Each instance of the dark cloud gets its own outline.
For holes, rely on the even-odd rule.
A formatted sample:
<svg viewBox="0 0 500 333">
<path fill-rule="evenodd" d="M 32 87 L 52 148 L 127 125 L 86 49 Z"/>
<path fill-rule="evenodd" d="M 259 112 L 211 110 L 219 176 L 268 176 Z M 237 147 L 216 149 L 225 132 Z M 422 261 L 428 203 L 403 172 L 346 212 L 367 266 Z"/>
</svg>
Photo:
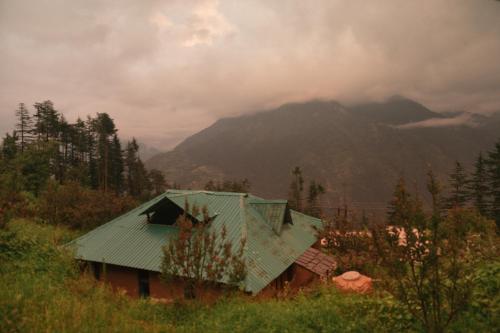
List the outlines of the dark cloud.
<svg viewBox="0 0 500 333">
<path fill-rule="evenodd" d="M 12 114 L 18 102 L 32 103 L 49 98 L 71 119 L 97 112 L 110 112 L 124 136 L 136 136 L 151 144 L 165 148 L 221 117 L 274 106 L 280 103 L 315 98 L 331 98 L 343 101 L 378 100 L 397 93 L 416 99 L 438 110 L 455 109 L 477 112 L 500 110 L 500 19 L 500 3 L 486 0 L 399 1 L 395 0 L 367 1 L 220 1 L 208 0 L 186 1 L 62 1 L 42 1 L 0 0 L 0 132 L 12 127 Z"/>
</svg>

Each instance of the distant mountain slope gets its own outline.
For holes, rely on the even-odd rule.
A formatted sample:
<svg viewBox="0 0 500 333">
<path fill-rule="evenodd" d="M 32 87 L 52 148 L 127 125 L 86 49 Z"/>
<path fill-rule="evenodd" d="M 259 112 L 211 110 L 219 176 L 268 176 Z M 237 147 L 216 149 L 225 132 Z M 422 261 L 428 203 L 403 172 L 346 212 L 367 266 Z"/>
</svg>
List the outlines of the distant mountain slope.
<svg viewBox="0 0 500 333">
<path fill-rule="evenodd" d="M 372 121 L 395 125 L 421 121 L 432 118 L 439 118 L 443 117 L 441 114 L 431 111 L 421 104 L 418 103 L 400 96 L 393 96 L 385 102 L 379 103 L 369 103 L 352 106 L 349 109 L 356 114 L 366 117 Z"/>
<path fill-rule="evenodd" d="M 470 166 L 478 152 L 490 148 L 500 136 L 500 119 L 487 118 L 482 122 L 473 126 L 421 127 L 402 129 L 398 125 L 446 117 L 412 101 L 399 97 L 392 98 L 385 103 L 367 104 L 347 108 L 333 101 L 313 101 L 305 103 L 287 104 L 273 110 L 232 118 L 221 119 L 211 126 L 188 138 L 171 151 L 157 155 L 147 161 L 147 167 L 162 169 L 169 179 L 187 187 L 200 188 L 210 179 L 234 179 L 249 178 L 254 193 L 267 197 L 286 197 L 290 178 L 290 170 L 297 165 L 302 167 L 307 178 L 318 180 L 327 186 L 326 205 L 335 206 L 344 198 L 353 205 L 368 209 L 382 207 L 390 198 L 394 184 L 399 176 L 403 175 L 410 181 L 414 180 L 420 189 L 425 188 L 425 175 L 429 165 L 443 178 L 451 169 L 455 160 L 459 160 Z"/>
</svg>

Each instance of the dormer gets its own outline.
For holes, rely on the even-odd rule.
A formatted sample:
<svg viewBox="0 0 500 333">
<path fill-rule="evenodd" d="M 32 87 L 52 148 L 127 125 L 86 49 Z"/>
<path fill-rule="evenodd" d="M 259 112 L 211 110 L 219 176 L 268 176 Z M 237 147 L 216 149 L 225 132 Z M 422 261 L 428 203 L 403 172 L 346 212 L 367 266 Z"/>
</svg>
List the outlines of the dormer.
<svg viewBox="0 0 500 333">
<path fill-rule="evenodd" d="M 286 200 L 274 200 L 252 199 L 249 203 L 251 207 L 253 207 L 270 226 L 277 235 L 280 235 L 282 228 L 284 224 L 292 224 L 292 221 L 289 208 Z"/>
</svg>

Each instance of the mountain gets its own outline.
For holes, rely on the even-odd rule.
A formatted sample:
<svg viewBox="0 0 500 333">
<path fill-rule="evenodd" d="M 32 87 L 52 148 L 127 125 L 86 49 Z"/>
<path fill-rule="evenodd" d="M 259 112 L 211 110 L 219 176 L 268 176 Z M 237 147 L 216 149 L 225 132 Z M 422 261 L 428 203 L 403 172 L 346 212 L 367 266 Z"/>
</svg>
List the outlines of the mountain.
<svg viewBox="0 0 500 333">
<path fill-rule="evenodd" d="M 170 152 L 159 154 L 147 161 L 147 167 L 163 170 L 169 181 L 175 181 L 185 187 L 202 188 L 209 179 L 249 179 L 252 192 L 268 198 L 282 198 L 287 196 L 291 169 L 295 166 L 302 166 L 306 180 L 314 179 L 324 184 L 327 190 L 323 205 L 335 207 L 345 200 L 352 206 L 368 210 L 382 210 L 390 198 L 396 181 L 402 175 L 421 190 L 425 189 L 425 175 L 430 166 L 442 180 L 452 170 L 455 159 L 470 167 L 479 151 L 489 149 L 500 136 L 500 117 L 459 118 L 462 114 L 445 115 L 435 112 L 416 102 L 398 96 L 381 103 L 370 103 L 347 107 L 333 101 L 315 101 L 287 104 L 275 109 L 238 117 L 221 119 L 211 126 L 188 138 Z"/>
<path fill-rule="evenodd" d="M 139 155 L 142 160 L 147 160 L 154 156 L 155 156 L 163 152 L 153 147 L 147 145 L 141 142 L 138 143 L 139 147 Z M 125 147 L 127 145 L 123 144 L 121 144 Z"/>
<path fill-rule="evenodd" d="M 440 114 L 430 110 L 421 104 L 398 95 L 394 95 L 386 101 L 379 103 L 369 103 L 357 105 L 350 107 L 351 111 L 356 114 L 367 118 L 372 121 L 395 125 L 422 121 L 433 118 L 440 118 L 445 117 Z"/>
</svg>

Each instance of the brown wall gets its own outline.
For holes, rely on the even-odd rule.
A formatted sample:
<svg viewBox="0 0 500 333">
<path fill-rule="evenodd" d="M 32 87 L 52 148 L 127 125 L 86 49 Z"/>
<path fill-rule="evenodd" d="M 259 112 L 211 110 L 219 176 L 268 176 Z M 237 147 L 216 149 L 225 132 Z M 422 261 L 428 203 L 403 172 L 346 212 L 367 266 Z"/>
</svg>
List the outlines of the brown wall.
<svg viewBox="0 0 500 333">
<path fill-rule="evenodd" d="M 288 270 L 284 272 L 274 280 L 259 293 L 259 295 L 264 297 L 276 295 L 279 291 L 283 289 L 284 281 L 288 281 L 288 282 L 288 285 L 291 291 L 296 291 L 311 284 L 319 279 L 318 275 L 295 263 L 294 262 Z M 287 271 L 291 269 L 292 271 L 292 280 L 288 280 L 289 276 Z"/>
<path fill-rule="evenodd" d="M 139 291 L 138 270 L 126 267 L 106 264 L 105 272 L 101 268 L 100 280 L 109 283 L 114 291 L 123 292 L 132 297 L 139 297 Z M 184 298 L 184 285 L 183 281 L 175 281 L 167 283 L 160 279 L 160 273 L 149 271 L 149 283 L 150 297 L 167 301 Z M 215 299 L 223 293 L 223 289 L 217 286 L 209 287 L 205 286 L 197 288 L 196 294 L 197 298 L 209 300 Z"/>
<path fill-rule="evenodd" d="M 310 284 L 315 281 L 319 280 L 319 276 L 318 275 L 299 265 L 294 263 L 295 268 L 295 272 L 293 280 L 289 283 L 292 288 L 299 288 L 304 287 Z"/>
<path fill-rule="evenodd" d="M 100 280 L 109 283 L 115 291 L 121 291 L 132 297 L 139 297 L 139 291 L 138 270 L 136 269 L 107 264 L 105 270 L 101 269 Z M 290 289 L 295 290 L 305 287 L 319 279 L 319 276 L 303 267 L 294 263 L 290 268 L 274 280 L 258 294 L 265 296 L 273 296 L 282 289 L 286 280 Z M 174 281 L 167 283 L 160 279 L 160 273 L 149 271 L 149 281 L 150 297 L 167 301 L 184 298 L 184 285 L 183 281 Z M 208 300 L 213 300 L 224 294 L 224 289 L 217 286 L 201 286 L 196 290 L 197 298 Z"/>
<path fill-rule="evenodd" d="M 138 276 L 137 270 L 130 268 L 112 265 L 106 264 L 105 272 L 102 271 L 100 280 L 108 282 L 112 287 L 116 291 L 125 291 L 127 295 L 135 297 L 139 297 L 138 288 Z"/>
</svg>

